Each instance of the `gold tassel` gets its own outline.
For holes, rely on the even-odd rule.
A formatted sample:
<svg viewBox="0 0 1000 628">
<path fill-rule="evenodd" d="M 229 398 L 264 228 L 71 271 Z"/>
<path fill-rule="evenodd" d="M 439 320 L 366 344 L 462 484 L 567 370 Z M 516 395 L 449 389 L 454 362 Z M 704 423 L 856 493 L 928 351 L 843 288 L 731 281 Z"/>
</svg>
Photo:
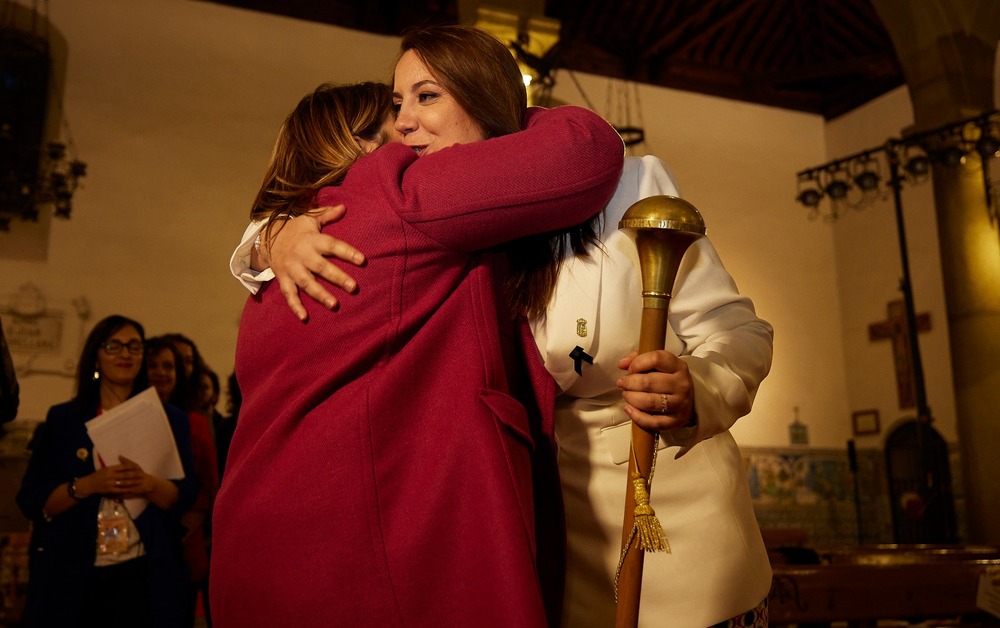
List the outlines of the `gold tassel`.
<svg viewBox="0 0 1000 628">
<path fill-rule="evenodd" d="M 652 552 L 661 551 L 670 552 L 670 547 L 662 527 L 649 503 L 649 496 L 645 481 L 637 471 L 632 471 L 632 478 L 635 505 L 634 514 L 634 525 L 638 532 L 638 546 L 640 550 Z"/>
</svg>

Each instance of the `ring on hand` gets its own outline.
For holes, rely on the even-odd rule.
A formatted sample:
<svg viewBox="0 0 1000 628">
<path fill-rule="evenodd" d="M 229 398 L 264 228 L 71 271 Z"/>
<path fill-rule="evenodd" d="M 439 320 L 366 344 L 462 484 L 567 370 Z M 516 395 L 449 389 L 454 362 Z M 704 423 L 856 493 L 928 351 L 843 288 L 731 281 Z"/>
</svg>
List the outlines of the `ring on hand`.
<svg viewBox="0 0 1000 628">
<path fill-rule="evenodd" d="M 660 393 L 661 401 L 660 413 L 665 414 L 669 414 L 670 406 L 667 394 L 665 393 Z"/>
</svg>

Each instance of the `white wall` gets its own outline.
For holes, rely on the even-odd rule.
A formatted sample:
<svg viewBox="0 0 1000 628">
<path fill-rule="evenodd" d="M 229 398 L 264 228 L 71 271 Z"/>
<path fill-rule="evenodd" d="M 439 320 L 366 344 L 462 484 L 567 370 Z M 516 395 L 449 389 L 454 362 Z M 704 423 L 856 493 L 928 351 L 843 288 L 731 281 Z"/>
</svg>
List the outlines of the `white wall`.
<svg viewBox="0 0 1000 628">
<path fill-rule="evenodd" d="M 138 318 L 152 335 L 177 330 L 194 338 L 221 377 L 231 372 L 239 315 L 245 295 L 227 271 L 228 256 L 240 234 L 279 123 L 298 98 L 321 82 L 387 78 L 398 40 L 186 0 L 50 0 L 50 17 L 68 43 L 66 110 L 80 158 L 88 163 L 89 173 L 75 198 L 73 219 L 53 222 L 47 262 L 29 262 L 0 258 L 0 307 L 28 283 L 36 285 L 51 304 L 73 312 L 72 300 L 85 296 L 91 311 L 85 326 L 118 311 Z M 786 445 L 795 406 L 814 446 L 841 447 L 850 435 L 850 411 L 884 402 L 885 391 L 895 391 L 890 356 L 874 355 L 857 366 L 854 335 L 862 325 L 883 318 L 886 296 L 875 290 L 859 313 L 837 269 L 851 249 L 840 233 L 854 228 L 856 215 L 833 226 L 809 221 L 795 199 L 795 173 L 856 146 L 876 144 L 906 124 L 909 114 L 896 93 L 870 111 L 826 125 L 820 117 L 642 85 L 640 92 L 646 151 L 659 155 L 672 167 L 687 198 L 703 212 L 710 235 L 741 289 L 755 299 L 759 313 L 776 327 L 773 371 L 761 388 L 754 411 L 734 429 L 740 443 L 757 446 Z M 72 386 L 66 377 L 33 375 L 22 378 L 22 420 L 40 420 L 49 405 L 69 398 Z M 565 72 L 558 73 L 555 98 L 583 106 L 584 100 Z M 594 103 L 603 103 L 608 80 L 578 73 L 577 78 Z M 871 255 L 872 264 L 890 267 L 878 275 L 894 277 L 895 254 Z M 861 367 L 865 381 L 878 381 L 877 391 L 849 391 Z M 861 121 L 885 116 L 886 126 L 855 131 Z M 890 246 L 894 239 L 871 234 L 871 246 Z M 918 309 L 928 309 L 929 290 L 919 290 Z M 942 317 L 935 317 L 933 334 L 944 333 Z M 884 219 L 879 212 L 870 210 L 862 219 Z"/>
</svg>

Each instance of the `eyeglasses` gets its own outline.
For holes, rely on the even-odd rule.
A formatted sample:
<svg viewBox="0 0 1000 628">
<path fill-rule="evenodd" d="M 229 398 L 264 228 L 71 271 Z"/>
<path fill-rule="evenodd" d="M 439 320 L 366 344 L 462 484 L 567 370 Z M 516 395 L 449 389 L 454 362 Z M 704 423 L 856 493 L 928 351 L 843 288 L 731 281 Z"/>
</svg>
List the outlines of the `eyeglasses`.
<svg viewBox="0 0 1000 628">
<path fill-rule="evenodd" d="M 101 346 L 109 355 L 115 355 L 121 352 L 123 348 L 133 355 L 138 355 L 142 353 L 144 346 L 142 341 L 138 340 L 133 340 L 127 343 L 123 343 L 117 340 L 111 340 Z"/>
</svg>

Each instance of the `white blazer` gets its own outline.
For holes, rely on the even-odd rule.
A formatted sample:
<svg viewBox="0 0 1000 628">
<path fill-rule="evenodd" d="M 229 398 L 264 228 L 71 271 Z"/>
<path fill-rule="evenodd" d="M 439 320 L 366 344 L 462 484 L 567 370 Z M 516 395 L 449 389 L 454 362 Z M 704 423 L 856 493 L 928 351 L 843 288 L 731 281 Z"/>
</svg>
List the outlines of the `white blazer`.
<svg viewBox="0 0 1000 628">
<path fill-rule="evenodd" d="M 757 387 L 769 371 L 772 353 L 772 326 L 757 317 L 751 301 L 740 294 L 707 237 L 692 243 L 681 264 L 670 305 L 667 349 L 686 360 L 694 382 L 697 426 L 662 433 L 651 492 L 652 504 L 665 530 L 672 553 L 649 553 L 645 558 L 639 626 L 706 627 L 755 607 L 769 592 L 771 570 L 754 514 L 739 450 L 728 429 L 750 410 Z M 630 436 L 629 422 L 615 381 L 622 375 L 615 362 L 637 348 L 642 306 L 638 258 L 633 241 L 617 227 L 622 214 L 637 200 L 656 194 L 680 195 L 660 159 L 649 157 L 627 159 L 618 189 L 606 208 L 602 236 L 604 251 L 594 250 L 589 257 L 568 259 L 561 271 L 552 303 L 545 316 L 532 322 L 535 341 L 561 392 L 555 411 L 560 473 L 566 505 L 569 551 L 564 625 L 572 628 L 613 625 L 615 607 L 613 582 L 619 558 Z M 578 375 L 571 353 L 577 346 L 593 358 L 593 365 L 581 361 Z"/>
</svg>

